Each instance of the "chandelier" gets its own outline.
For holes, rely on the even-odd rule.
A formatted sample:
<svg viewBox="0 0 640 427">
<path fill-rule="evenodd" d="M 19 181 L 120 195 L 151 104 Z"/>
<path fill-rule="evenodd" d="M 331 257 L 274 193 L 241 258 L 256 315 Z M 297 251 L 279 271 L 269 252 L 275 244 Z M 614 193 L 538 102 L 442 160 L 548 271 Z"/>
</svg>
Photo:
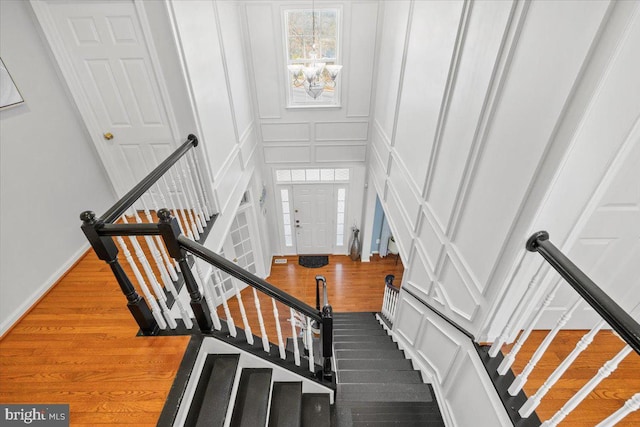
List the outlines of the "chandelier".
<svg viewBox="0 0 640 427">
<path fill-rule="evenodd" d="M 309 58 L 305 60 L 305 64 L 292 64 L 287 66 L 292 76 L 293 82 L 293 86 L 298 88 L 303 87 L 308 95 L 314 99 L 316 99 L 323 93 L 326 88 L 334 88 L 336 79 L 343 65 L 327 64 L 321 61 L 323 57 L 316 44 L 316 23 L 315 2 L 312 2 L 312 39 L 313 37 L 312 49 L 309 53 Z"/>
</svg>

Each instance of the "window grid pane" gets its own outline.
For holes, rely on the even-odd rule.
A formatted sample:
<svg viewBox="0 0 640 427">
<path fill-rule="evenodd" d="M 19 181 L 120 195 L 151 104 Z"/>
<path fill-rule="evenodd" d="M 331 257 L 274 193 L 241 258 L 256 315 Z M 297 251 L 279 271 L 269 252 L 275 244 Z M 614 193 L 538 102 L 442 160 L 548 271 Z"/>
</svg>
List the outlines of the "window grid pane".
<svg viewBox="0 0 640 427">
<path fill-rule="evenodd" d="M 350 177 L 349 169 L 335 169 L 335 180 L 338 181 L 348 181 Z"/>
<path fill-rule="evenodd" d="M 309 181 L 319 181 L 320 179 L 320 173 L 319 169 L 307 169 L 306 172 L 306 180 Z"/>
<path fill-rule="evenodd" d="M 305 181 L 305 170 L 301 169 L 297 169 L 295 170 L 291 170 L 291 175 L 292 181 Z"/>
<path fill-rule="evenodd" d="M 321 181 L 334 181 L 334 169 L 321 169 Z"/>
<path fill-rule="evenodd" d="M 291 180 L 291 174 L 290 170 L 277 170 L 276 173 L 276 180 L 279 182 L 290 182 Z"/>
</svg>

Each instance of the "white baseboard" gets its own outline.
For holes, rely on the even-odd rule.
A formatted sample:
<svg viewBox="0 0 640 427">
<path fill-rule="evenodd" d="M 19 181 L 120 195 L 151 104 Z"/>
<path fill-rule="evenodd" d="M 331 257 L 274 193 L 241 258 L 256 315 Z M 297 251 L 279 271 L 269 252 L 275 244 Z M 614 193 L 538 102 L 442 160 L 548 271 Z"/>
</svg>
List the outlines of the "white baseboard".
<svg viewBox="0 0 640 427">
<path fill-rule="evenodd" d="M 12 328 L 17 321 L 37 303 L 39 299 L 49 291 L 67 272 L 87 251 L 90 247 L 89 243 L 86 243 L 77 251 L 55 272 L 27 299 L 6 318 L 0 324 L 0 338 L 4 337 L 4 334 Z"/>
</svg>

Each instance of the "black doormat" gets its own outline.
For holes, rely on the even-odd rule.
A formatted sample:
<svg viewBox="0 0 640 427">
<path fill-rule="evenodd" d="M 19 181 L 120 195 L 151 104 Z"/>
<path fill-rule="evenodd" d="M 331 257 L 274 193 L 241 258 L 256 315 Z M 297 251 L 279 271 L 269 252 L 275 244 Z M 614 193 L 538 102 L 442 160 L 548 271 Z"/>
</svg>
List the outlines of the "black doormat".
<svg viewBox="0 0 640 427">
<path fill-rule="evenodd" d="M 316 268 L 324 266 L 329 263 L 328 256 L 299 256 L 299 265 L 309 268 Z"/>
</svg>

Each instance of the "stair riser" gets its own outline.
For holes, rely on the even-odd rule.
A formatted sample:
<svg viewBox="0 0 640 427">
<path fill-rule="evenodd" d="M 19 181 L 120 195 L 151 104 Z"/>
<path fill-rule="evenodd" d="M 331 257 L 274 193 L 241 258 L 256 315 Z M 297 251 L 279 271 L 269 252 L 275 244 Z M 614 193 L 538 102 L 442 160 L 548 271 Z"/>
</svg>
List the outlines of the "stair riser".
<svg viewBox="0 0 640 427">
<path fill-rule="evenodd" d="M 335 350 L 334 353 L 336 358 L 340 360 L 343 359 L 384 359 L 382 360 L 391 359 L 404 359 L 404 353 L 399 350 L 394 351 L 390 350 L 377 351 L 361 350 Z"/>
<path fill-rule="evenodd" d="M 366 350 L 397 350 L 398 348 L 397 344 L 391 341 L 392 342 L 379 343 L 381 342 L 338 342 L 334 343 L 334 349 L 337 350 L 363 349 Z"/>
</svg>

